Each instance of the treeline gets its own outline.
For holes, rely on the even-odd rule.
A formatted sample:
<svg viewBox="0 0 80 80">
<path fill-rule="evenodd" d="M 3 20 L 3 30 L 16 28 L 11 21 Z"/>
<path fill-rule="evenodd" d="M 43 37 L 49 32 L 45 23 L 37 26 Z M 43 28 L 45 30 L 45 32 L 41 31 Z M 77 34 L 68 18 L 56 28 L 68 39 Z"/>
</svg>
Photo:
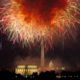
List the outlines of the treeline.
<svg viewBox="0 0 80 80">
<path fill-rule="evenodd" d="M 0 80 L 80 80 L 80 71 L 73 72 L 67 71 L 63 71 L 60 73 L 56 73 L 55 71 L 51 71 L 41 72 L 40 74 L 36 73 L 34 73 L 31 75 L 25 75 L 23 76 L 19 74 L 15 74 L 14 72 L 4 71 L 0 71 Z"/>
</svg>

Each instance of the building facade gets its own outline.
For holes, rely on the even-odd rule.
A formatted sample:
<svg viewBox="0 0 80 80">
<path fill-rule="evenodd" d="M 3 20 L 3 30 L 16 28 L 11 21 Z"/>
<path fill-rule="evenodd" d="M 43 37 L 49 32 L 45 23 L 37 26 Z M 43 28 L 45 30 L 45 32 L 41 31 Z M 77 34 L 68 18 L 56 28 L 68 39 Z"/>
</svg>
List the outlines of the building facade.
<svg viewBox="0 0 80 80">
<path fill-rule="evenodd" d="M 26 65 L 28 66 L 24 65 L 19 65 L 15 68 L 15 72 L 16 74 L 27 75 L 32 75 L 32 74 L 37 72 L 38 74 L 39 71 L 37 66 L 35 65 Z"/>
</svg>

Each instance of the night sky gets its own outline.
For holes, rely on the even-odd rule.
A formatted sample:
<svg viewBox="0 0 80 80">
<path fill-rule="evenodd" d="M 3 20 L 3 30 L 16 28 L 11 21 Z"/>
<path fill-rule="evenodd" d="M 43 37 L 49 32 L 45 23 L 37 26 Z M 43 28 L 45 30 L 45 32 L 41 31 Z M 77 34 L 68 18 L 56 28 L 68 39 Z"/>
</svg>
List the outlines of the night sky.
<svg viewBox="0 0 80 80">
<path fill-rule="evenodd" d="M 8 67 L 12 67 L 18 64 L 19 64 L 19 60 L 23 60 L 24 63 L 21 64 L 28 64 L 28 62 L 33 63 L 36 61 L 36 59 L 38 59 L 40 55 L 40 46 L 41 45 L 37 44 L 30 49 L 27 47 L 21 48 L 23 47 L 18 44 L 13 45 L 12 42 L 9 41 L 6 35 L 5 35 L 1 33 L 0 34 L 0 67 L 4 67 L 4 68 Z M 74 70 L 79 68 L 80 70 L 80 35 L 79 30 L 80 32 L 79 27 L 77 31 L 77 35 L 75 39 L 75 40 L 71 38 L 72 39 L 66 39 L 68 40 L 67 44 L 66 42 L 64 42 L 64 46 L 63 47 L 62 41 L 57 43 L 57 44 L 47 51 L 45 55 L 46 55 L 46 59 L 48 60 L 52 60 L 55 61 L 53 60 L 58 59 L 62 61 L 62 65 L 63 64 L 65 65 L 66 63 L 69 67 L 74 69 Z M 16 59 L 19 59 L 17 63 L 16 64 Z M 34 62 L 30 61 L 30 60 L 32 59 L 32 57 Z M 30 59 L 27 59 L 28 58 Z"/>
<path fill-rule="evenodd" d="M 26 47 L 22 47 L 22 45 L 18 43 L 13 44 L 12 41 L 11 42 L 8 38 L 8 33 L 7 35 L 5 34 L 1 31 L 0 32 L 0 67 L 3 68 L 11 68 L 19 64 L 34 64 L 38 63 L 36 64 L 40 65 L 39 62 L 40 62 L 39 57 L 40 59 L 40 43 L 37 43 L 33 46 L 31 46 L 31 49 L 28 44 Z M 46 64 L 48 64 L 47 61 L 50 62 L 48 61 L 53 60 L 54 64 L 57 63 L 57 64 L 61 64 L 65 66 L 69 66 L 67 67 L 71 68 L 75 70 L 76 69 L 80 69 L 80 25 L 77 25 L 76 23 L 76 29 L 71 29 L 71 30 L 73 33 L 74 38 L 73 36 L 72 38 L 72 35 L 69 34 L 69 35 L 66 34 L 64 38 L 64 43 L 62 38 L 60 38 L 55 45 L 53 43 L 52 48 L 49 48 L 45 53 L 46 60 Z M 44 13 L 44 10 L 45 10 L 47 9 L 45 7 L 47 7 L 48 10 L 53 4 L 48 4 L 49 3 L 49 0 L 48 1 L 48 2 L 45 3 L 47 4 L 49 5 L 45 5 L 45 6 L 42 10 L 43 10 L 43 11 L 40 10 L 42 12 Z M 28 3 L 29 5 L 33 3 L 32 1 L 34 0 L 30 0 L 30 3 L 29 0 L 28 1 Z M 50 0 L 50 3 L 55 3 L 55 0 Z M 45 22 L 46 18 L 46 16 L 44 19 Z M 39 0 L 35 0 L 35 2 L 37 1 Z M 42 15 L 44 18 L 44 14 Z M 44 0 L 44 2 L 47 1 L 45 0 Z M 50 14 L 48 13 L 47 11 L 46 13 Z M 2 27 L 1 24 L 0 27 Z M 48 18 L 48 15 L 47 16 Z"/>
</svg>

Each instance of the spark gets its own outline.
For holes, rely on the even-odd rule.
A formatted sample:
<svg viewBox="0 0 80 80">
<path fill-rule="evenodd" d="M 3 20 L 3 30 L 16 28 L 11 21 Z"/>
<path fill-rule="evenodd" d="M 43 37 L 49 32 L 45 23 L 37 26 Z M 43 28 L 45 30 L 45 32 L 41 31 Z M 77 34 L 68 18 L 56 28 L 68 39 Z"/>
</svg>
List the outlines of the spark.
<svg viewBox="0 0 80 80">
<path fill-rule="evenodd" d="M 43 39 L 45 44 L 53 45 L 52 44 L 53 42 L 54 44 L 57 36 L 58 39 L 58 35 L 55 34 L 59 34 L 57 30 L 58 29 L 62 34 L 66 33 L 66 31 L 69 31 L 72 36 L 74 34 L 72 33 L 71 33 L 70 29 L 72 28 L 70 27 L 76 28 L 76 24 L 80 24 L 80 20 L 79 15 L 80 17 L 80 11 L 79 0 L 62 0 L 66 3 L 63 3 L 63 7 L 61 4 L 61 8 L 59 8 L 60 6 L 57 7 L 57 5 L 55 8 L 53 7 L 49 15 L 50 17 L 50 19 L 46 21 L 47 20 L 43 20 L 43 18 L 39 16 L 41 15 L 36 14 L 35 10 L 31 10 L 31 12 L 29 12 L 28 7 L 26 7 L 22 4 L 23 3 L 21 2 L 25 0 L 9 0 L 3 7 L 0 7 L 0 22 L 2 25 L 1 30 L 3 30 L 3 32 L 8 34 L 8 36 L 9 40 L 13 42 L 15 44 L 16 42 L 20 43 L 21 41 L 23 45 L 26 45 L 26 43 L 35 43 L 35 41 L 41 41 Z M 47 17 L 46 14 L 45 17 Z M 61 0 L 57 0 L 59 1 Z"/>
</svg>

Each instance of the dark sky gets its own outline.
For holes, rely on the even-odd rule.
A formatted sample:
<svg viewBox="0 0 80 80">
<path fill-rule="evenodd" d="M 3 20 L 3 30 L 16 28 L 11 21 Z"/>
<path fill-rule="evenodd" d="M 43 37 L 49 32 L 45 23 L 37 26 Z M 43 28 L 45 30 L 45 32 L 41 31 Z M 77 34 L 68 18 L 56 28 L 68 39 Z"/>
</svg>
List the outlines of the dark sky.
<svg viewBox="0 0 80 80">
<path fill-rule="evenodd" d="M 6 35 L 0 33 L 0 49 L 1 47 L 0 52 L 0 67 L 10 67 L 14 66 L 16 62 L 16 58 L 20 57 L 20 59 L 23 59 L 26 64 L 28 62 L 25 62 L 25 58 L 32 57 L 36 60 L 36 58 L 40 56 L 40 46 L 41 45 L 37 44 L 33 47 L 32 48 L 32 49 L 27 48 L 29 47 L 22 48 L 22 46 L 18 44 L 13 45 L 12 42 L 9 41 Z M 48 51 L 45 55 L 46 55 L 46 59 L 50 60 L 51 59 L 59 59 L 61 60 L 63 64 L 68 64 L 68 66 L 73 68 L 74 69 L 79 68 L 80 70 L 80 35 L 79 31 L 80 31 L 78 27 L 77 33 L 78 33 L 76 38 L 74 41 L 71 37 L 71 39 L 66 39 L 68 40 L 66 44 L 66 40 L 64 43 L 64 47 L 62 44 L 62 41 L 60 41 L 54 46 L 50 49 Z M 2 44 L 2 48 L 1 46 Z"/>
<path fill-rule="evenodd" d="M 74 39 L 70 34 L 69 37 L 68 37 L 67 33 L 64 38 L 64 47 L 63 44 L 63 39 L 60 38 L 58 42 L 54 45 L 53 45 L 51 49 L 50 49 L 45 53 L 46 59 L 47 60 L 48 60 L 52 59 L 54 62 L 54 58 L 55 60 L 57 59 L 61 60 L 62 64 L 67 65 L 72 68 L 74 69 L 74 70 L 79 68 L 80 70 L 80 25 L 76 25 L 76 29 L 70 31 L 74 31 L 73 32 Z M 40 53 L 40 43 L 36 43 L 34 47 L 33 45 L 31 49 L 29 46 L 24 47 L 24 48 L 19 44 L 18 43 L 12 44 L 12 43 L 9 39 L 8 41 L 8 37 L 5 33 L 4 35 L 0 30 L 0 67 L 6 68 L 7 67 L 11 67 L 15 66 L 16 62 L 17 64 L 19 63 L 15 61 L 19 60 L 17 61 L 21 60 L 19 61 L 23 60 L 25 64 L 26 63 L 30 62 L 32 63 L 34 63 L 28 60 L 33 58 L 35 59 L 34 62 L 38 57 L 39 59 Z M 46 6 L 47 8 L 48 10 L 52 5 L 56 6 L 54 4 L 50 4 L 50 3 L 54 3 L 58 0 L 48 0 L 46 3 L 46 0 L 44 0 L 44 2 L 42 3 L 47 4 L 49 5 L 44 5 L 45 7 L 43 9 L 41 8 L 40 12 L 41 12 L 45 13 L 44 11 L 46 10 Z M 27 0 L 28 2 L 28 4 L 32 4 L 34 2 L 32 2 L 33 0 Z M 37 3 L 38 0 L 34 0 Z M 45 12 L 49 14 L 49 10 L 48 12 Z M 43 14 L 42 16 L 44 17 L 45 15 Z M 76 33 L 74 36 L 75 31 Z M 39 6 L 42 7 L 43 7 L 44 6 Z M 26 59 L 27 61 L 24 60 Z M 48 15 L 47 16 L 48 18 Z M 44 19 L 45 21 L 45 18 Z M 27 59 L 28 58 L 30 59 Z"/>
</svg>

